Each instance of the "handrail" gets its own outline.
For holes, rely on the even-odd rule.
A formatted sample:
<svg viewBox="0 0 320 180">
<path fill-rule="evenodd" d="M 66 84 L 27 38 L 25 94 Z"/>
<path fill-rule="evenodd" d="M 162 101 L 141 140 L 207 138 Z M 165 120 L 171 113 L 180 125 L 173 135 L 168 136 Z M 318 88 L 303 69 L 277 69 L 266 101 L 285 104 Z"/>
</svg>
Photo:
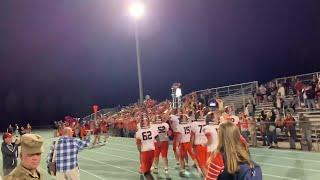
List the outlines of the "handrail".
<svg viewBox="0 0 320 180">
<path fill-rule="evenodd" d="M 242 83 L 231 85 L 224 86 L 213 88 L 201 90 L 192 92 L 192 93 L 196 92 L 197 93 L 201 92 L 205 92 L 209 90 L 209 91 L 214 90 L 215 90 L 231 87 L 240 86 L 249 84 L 253 84 L 256 83 L 257 85 L 258 81 L 251 81 L 253 82 Z M 191 94 L 190 92 L 188 95 Z"/>
</svg>

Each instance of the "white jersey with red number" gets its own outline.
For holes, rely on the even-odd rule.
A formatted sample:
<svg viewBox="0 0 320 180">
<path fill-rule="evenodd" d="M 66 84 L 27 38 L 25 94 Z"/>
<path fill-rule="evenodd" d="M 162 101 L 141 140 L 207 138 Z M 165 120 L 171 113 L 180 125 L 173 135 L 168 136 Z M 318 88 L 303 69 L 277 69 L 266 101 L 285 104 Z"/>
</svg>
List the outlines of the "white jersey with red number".
<svg viewBox="0 0 320 180">
<path fill-rule="evenodd" d="M 169 140 L 168 135 L 169 125 L 167 123 L 163 122 L 164 123 L 157 124 L 153 124 L 153 128 L 157 130 L 158 132 L 159 141 L 167 141 Z"/>
<path fill-rule="evenodd" d="M 210 125 L 205 126 L 203 130 L 206 137 L 208 137 L 208 135 L 211 139 L 212 137 L 212 144 L 210 145 L 208 145 L 208 152 L 212 152 L 217 148 L 218 144 L 218 136 L 217 131 L 219 127 L 219 125 L 214 125 L 208 124 Z"/>
<path fill-rule="evenodd" d="M 174 131 L 172 132 L 177 132 L 177 127 L 179 124 L 179 116 L 174 115 L 170 115 L 170 119 L 171 129 Z"/>
<path fill-rule="evenodd" d="M 195 121 L 192 123 L 191 130 L 194 135 L 195 135 L 194 144 L 195 145 L 202 145 L 207 143 L 207 139 L 204 133 L 204 127 L 206 126 L 206 122 L 203 120 L 197 120 L 199 121 Z"/>
<path fill-rule="evenodd" d="M 141 141 L 141 152 L 149 151 L 151 150 L 155 150 L 154 141 L 155 143 L 156 138 L 158 135 L 158 131 L 156 129 L 152 128 L 140 128 L 136 133 L 136 139 L 142 140 Z"/>
<path fill-rule="evenodd" d="M 181 134 L 181 138 L 180 143 L 185 143 L 190 142 L 191 134 L 191 123 L 186 123 L 184 124 L 179 124 L 177 127 L 177 132 Z"/>
</svg>

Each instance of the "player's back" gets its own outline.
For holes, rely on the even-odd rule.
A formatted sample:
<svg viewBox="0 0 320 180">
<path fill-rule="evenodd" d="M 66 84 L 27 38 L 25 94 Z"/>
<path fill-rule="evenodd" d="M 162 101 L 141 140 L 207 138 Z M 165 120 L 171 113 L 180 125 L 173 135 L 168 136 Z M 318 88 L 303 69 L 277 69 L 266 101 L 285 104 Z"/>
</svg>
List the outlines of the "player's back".
<svg viewBox="0 0 320 180">
<path fill-rule="evenodd" d="M 219 127 L 219 125 L 209 124 L 210 125 L 206 125 L 203 130 L 205 135 L 206 136 L 212 138 L 212 143 L 208 146 L 208 150 L 209 152 L 213 152 L 217 147 L 218 143 L 218 136 L 217 131 Z"/>
<path fill-rule="evenodd" d="M 181 134 L 181 138 L 180 142 L 183 143 L 190 142 L 191 134 L 191 123 L 182 123 L 180 124 L 179 124 L 177 129 L 180 134 Z"/>
<path fill-rule="evenodd" d="M 191 130 L 195 137 L 194 144 L 197 145 L 201 145 L 206 143 L 207 142 L 207 138 L 205 137 L 204 128 L 206 125 L 206 124 L 205 120 L 198 120 L 193 122 L 192 123 Z"/>
<path fill-rule="evenodd" d="M 168 135 L 169 125 L 167 123 L 163 122 L 164 123 L 155 124 L 154 123 L 153 128 L 157 130 L 158 132 L 159 141 L 168 141 Z"/>
</svg>

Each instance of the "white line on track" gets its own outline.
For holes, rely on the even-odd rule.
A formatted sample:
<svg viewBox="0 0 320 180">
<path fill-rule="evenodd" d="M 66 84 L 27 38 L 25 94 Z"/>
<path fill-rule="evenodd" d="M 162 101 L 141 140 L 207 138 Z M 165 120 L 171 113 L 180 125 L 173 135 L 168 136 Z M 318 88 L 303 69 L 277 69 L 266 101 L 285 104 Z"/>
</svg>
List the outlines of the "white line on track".
<svg viewBox="0 0 320 180">
<path fill-rule="evenodd" d="M 320 161 L 318 160 L 302 159 L 294 158 L 283 156 L 277 156 L 276 158 L 284 159 L 295 160 L 304 161 L 309 162 L 320 163 Z M 268 155 L 259 154 L 255 153 L 251 153 L 251 155 L 255 156 L 259 156 L 264 157 L 273 158 L 272 156 Z M 129 146 L 127 145 L 119 144 L 113 143 L 113 144 L 121 146 Z M 283 150 L 279 150 L 276 152 L 280 151 L 280 152 Z M 257 150 L 256 147 L 255 150 Z M 115 140 L 118 141 L 120 140 Z"/>
<path fill-rule="evenodd" d="M 298 161 L 303 161 L 307 162 L 320 163 L 320 161 L 318 160 L 301 159 L 288 157 L 282 156 L 278 156 L 275 158 L 286 159 Z M 273 156 L 269 155 L 265 155 L 253 153 L 250 154 L 254 156 L 269 157 L 269 158 Z"/>
<path fill-rule="evenodd" d="M 101 164 L 105 164 L 104 165 L 112 167 L 123 170 L 124 171 L 130 172 L 136 174 L 140 174 L 137 172 L 126 169 L 124 169 L 120 167 L 106 163 L 95 160 L 91 158 L 81 156 L 80 158 L 87 160 L 96 162 Z"/>
<path fill-rule="evenodd" d="M 302 180 L 300 179 L 299 179 L 287 177 L 280 176 L 268 174 L 263 173 L 263 176 L 267 176 L 275 178 L 278 178 L 284 180 Z"/>
<path fill-rule="evenodd" d="M 315 172 L 320 172 L 320 170 L 315 169 L 303 168 L 295 167 L 293 166 L 279 165 L 268 163 L 257 161 L 256 162 L 263 165 L 264 165 L 276 167 L 281 167 L 295 169 L 310 171 Z M 132 146 L 125 145 L 119 144 L 117 144 L 113 143 L 113 144 L 126 147 L 134 147 Z M 134 151 L 121 150 L 121 151 L 132 152 Z M 302 162 L 302 159 L 296 159 L 292 158 L 295 160 L 301 160 Z M 271 156 L 267 156 L 265 157 L 269 157 Z M 282 156 L 278 157 L 281 158 L 281 157 Z M 253 153 L 252 155 L 254 155 Z"/>
<path fill-rule="evenodd" d="M 277 178 L 285 180 L 301 180 L 299 179 L 293 178 L 281 176 L 271 175 L 272 174 L 263 173 L 264 176 L 268 176 L 270 177 Z M 128 160 L 136 162 L 140 162 L 137 160 L 125 157 L 120 156 L 112 155 L 109 153 L 105 153 L 93 151 L 92 152 L 99 154 L 114 156 L 119 158 Z M 124 152 L 128 152 L 131 153 L 135 151 L 126 151 Z M 169 168 L 172 169 L 174 168 Z"/>
<path fill-rule="evenodd" d="M 285 159 L 294 160 L 303 161 L 307 162 L 320 163 L 320 161 L 316 160 L 306 159 L 302 159 L 294 158 L 283 156 L 278 156 L 264 155 L 255 153 L 251 153 L 251 155 L 256 156 L 266 157 L 276 159 Z M 128 145 L 119 144 L 115 143 L 112 143 L 118 146 L 121 146 L 128 147 Z M 122 151 L 126 151 L 124 150 L 119 150 Z"/>
<path fill-rule="evenodd" d="M 106 179 L 102 177 L 94 174 L 82 169 L 79 170 L 81 171 L 95 177 L 99 179 L 105 180 Z"/>
</svg>

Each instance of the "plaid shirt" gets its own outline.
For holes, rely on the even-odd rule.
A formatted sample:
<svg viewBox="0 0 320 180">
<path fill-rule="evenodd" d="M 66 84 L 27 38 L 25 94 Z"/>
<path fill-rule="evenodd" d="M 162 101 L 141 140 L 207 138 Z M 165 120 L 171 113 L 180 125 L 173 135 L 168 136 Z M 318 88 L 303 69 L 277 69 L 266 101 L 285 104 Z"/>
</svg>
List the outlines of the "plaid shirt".
<svg viewBox="0 0 320 180">
<path fill-rule="evenodd" d="M 79 150 L 80 150 L 89 145 L 89 140 L 85 141 L 82 141 L 76 138 L 63 136 L 64 137 L 59 138 L 56 147 L 56 167 L 58 172 L 63 172 L 74 169 L 74 168 L 78 167 L 78 162 L 77 157 Z M 54 147 L 54 143 L 50 149 L 47 159 L 47 164 L 52 161 L 53 151 Z"/>
</svg>

